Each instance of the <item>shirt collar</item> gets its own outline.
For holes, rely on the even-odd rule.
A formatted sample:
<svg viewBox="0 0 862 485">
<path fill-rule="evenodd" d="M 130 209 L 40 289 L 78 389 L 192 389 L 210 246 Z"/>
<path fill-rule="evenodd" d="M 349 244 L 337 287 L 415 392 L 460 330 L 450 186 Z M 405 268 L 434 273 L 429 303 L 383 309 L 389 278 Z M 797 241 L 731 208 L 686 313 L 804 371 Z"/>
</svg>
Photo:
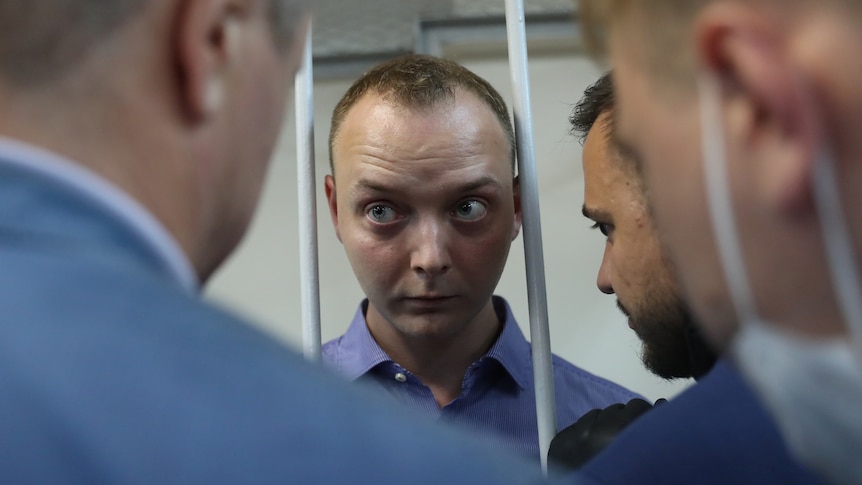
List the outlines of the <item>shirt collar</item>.
<svg viewBox="0 0 862 485">
<path fill-rule="evenodd" d="M 503 328 L 498 338 L 482 359 L 495 359 L 522 389 L 532 384 L 532 372 L 531 349 L 511 311 L 508 302 L 503 297 L 493 296 L 493 303 L 497 315 L 505 315 Z M 365 299 L 360 305 L 342 340 L 341 359 L 340 364 L 341 370 L 348 379 L 355 380 L 383 362 L 392 362 L 391 358 L 378 344 L 368 329 L 365 316 L 369 300 Z"/>
<path fill-rule="evenodd" d="M 493 295 L 492 299 L 496 315 L 505 315 L 503 328 L 495 343 L 484 357 L 493 359 L 500 363 L 522 390 L 528 386 L 532 386 L 532 354 L 530 344 L 525 338 L 514 316 L 508 303 L 504 298 Z"/>
<path fill-rule="evenodd" d="M 385 362 L 392 362 L 391 358 L 378 344 L 369 331 L 365 318 L 365 313 L 369 303 L 365 298 L 360 304 L 342 340 L 341 358 L 340 365 L 345 376 L 351 380 L 357 379 L 378 365 Z"/>
<path fill-rule="evenodd" d="M 154 252 L 177 282 L 186 290 L 195 293 L 199 291 L 199 283 L 190 262 L 176 241 L 154 216 L 130 196 L 100 176 L 57 154 L 38 147 L 0 136 L 0 161 L 50 178 L 81 194 L 97 204 L 127 226 Z"/>
</svg>

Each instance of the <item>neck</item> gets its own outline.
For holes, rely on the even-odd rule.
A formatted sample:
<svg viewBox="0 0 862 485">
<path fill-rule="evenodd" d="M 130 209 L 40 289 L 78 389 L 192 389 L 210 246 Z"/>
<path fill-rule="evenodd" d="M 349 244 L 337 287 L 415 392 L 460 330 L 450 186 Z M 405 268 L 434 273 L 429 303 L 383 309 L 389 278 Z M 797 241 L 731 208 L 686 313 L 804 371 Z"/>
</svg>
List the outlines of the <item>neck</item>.
<svg viewBox="0 0 862 485">
<path fill-rule="evenodd" d="M 24 95 L 12 97 L 0 92 L 4 115 L 0 122 L 0 135 L 51 151 L 96 174 L 135 200 L 157 220 L 175 240 L 199 274 L 200 262 L 197 250 L 200 245 L 193 236 L 197 230 L 189 172 L 183 168 L 189 164 L 177 163 L 179 152 L 171 147 L 178 147 L 163 135 L 167 133 L 144 112 L 130 113 L 123 108 L 129 108 L 118 99 L 111 110 L 75 104 L 74 98 L 55 103 Z"/>
<path fill-rule="evenodd" d="M 373 305 L 369 303 L 366 319 L 370 331 L 380 347 L 394 360 L 421 380 L 432 392 L 438 405 L 442 407 L 450 403 L 460 395 L 465 374 L 468 368 L 488 351 L 497 339 L 503 325 L 497 316 L 491 299 L 473 319 L 454 333 L 443 335 L 429 335 L 425 333 L 408 333 L 386 320 Z"/>
</svg>

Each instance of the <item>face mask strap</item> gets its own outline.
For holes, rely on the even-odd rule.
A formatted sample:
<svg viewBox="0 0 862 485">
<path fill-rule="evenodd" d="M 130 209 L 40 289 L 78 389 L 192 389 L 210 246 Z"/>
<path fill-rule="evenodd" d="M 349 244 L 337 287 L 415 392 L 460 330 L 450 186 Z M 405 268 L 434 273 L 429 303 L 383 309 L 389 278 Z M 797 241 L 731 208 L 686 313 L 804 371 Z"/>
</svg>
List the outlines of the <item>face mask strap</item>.
<svg viewBox="0 0 862 485">
<path fill-rule="evenodd" d="M 741 322 L 757 321 L 756 309 L 750 284 L 746 273 L 734 215 L 726 166 L 725 141 L 721 112 L 719 83 L 713 73 L 702 72 L 698 79 L 701 120 L 702 152 L 707 202 L 714 234 L 730 297 Z"/>
<path fill-rule="evenodd" d="M 721 114 L 719 82 L 713 73 L 701 72 L 698 82 L 701 112 L 702 146 L 706 192 L 711 221 L 730 296 L 741 322 L 758 322 L 753 294 L 746 272 L 734 215 L 726 165 L 725 140 Z M 820 220 L 830 273 L 844 321 L 854 340 L 858 357 L 862 357 L 862 284 L 860 280 L 856 257 L 840 198 L 833 154 L 827 149 L 822 149 L 814 166 L 813 183 L 816 206 Z"/>
<path fill-rule="evenodd" d="M 835 170 L 835 158 L 830 150 L 821 150 L 814 166 L 813 179 L 814 194 L 821 225 L 828 263 L 836 296 L 845 322 L 855 342 L 857 356 L 862 354 L 862 285 L 860 281 L 856 257 L 852 244 L 852 240 L 839 195 L 837 176 Z"/>
</svg>

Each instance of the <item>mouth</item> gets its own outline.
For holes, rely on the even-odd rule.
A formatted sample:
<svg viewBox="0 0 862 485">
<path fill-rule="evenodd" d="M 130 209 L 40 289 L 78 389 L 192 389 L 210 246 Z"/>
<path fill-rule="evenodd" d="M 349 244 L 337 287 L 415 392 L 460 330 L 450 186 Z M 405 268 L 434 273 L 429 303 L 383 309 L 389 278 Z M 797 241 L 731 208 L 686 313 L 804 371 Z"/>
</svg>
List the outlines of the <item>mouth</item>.
<svg viewBox="0 0 862 485">
<path fill-rule="evenodd" d="M 449 302 L 456 297 L 449 295 L 415 295 L 406 297 L 404 299 L 407 303 L 413 306 L 425 308 L 431 308 L 440 306 Z"/>
<path fill-rule="evenodd" d="M 412 296 L 405 297 L 406 300 L 411 301 L 427 301 L 431 302 L 436 301 L 441 301 L 449 299 L 454 298 L 454 296 L 446 295 L 416 295 Z"/>
</svg>

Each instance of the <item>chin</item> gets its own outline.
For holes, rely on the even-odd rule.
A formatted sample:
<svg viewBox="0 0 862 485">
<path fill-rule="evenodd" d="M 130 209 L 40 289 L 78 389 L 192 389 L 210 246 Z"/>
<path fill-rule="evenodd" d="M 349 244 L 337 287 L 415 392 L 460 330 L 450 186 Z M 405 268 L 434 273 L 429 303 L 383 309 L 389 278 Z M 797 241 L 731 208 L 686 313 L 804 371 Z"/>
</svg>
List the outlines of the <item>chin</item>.
<svg viewBox="0 0 862 485">
<path fill-rule="evenodd" d="M 452 326 L 442 322 L 425 321 L 419 322 L 413 321 L 401 327 L 400 331 L 411 338 L 414 339 L 429 341 L 448 341 L 452 339 L 454 332 Z"/>
<path fill-rule="evenodd" d="M 688 356 L 687 349 L 679 349 L 680 351 L 676 353 L 668 352 L 668 354 L 660 355 L 645 345 L 643 349 L 642 362 L 645 368 L 654 375 L 667 380 L 692 377 L 692 372 Z"/>
</svg>

